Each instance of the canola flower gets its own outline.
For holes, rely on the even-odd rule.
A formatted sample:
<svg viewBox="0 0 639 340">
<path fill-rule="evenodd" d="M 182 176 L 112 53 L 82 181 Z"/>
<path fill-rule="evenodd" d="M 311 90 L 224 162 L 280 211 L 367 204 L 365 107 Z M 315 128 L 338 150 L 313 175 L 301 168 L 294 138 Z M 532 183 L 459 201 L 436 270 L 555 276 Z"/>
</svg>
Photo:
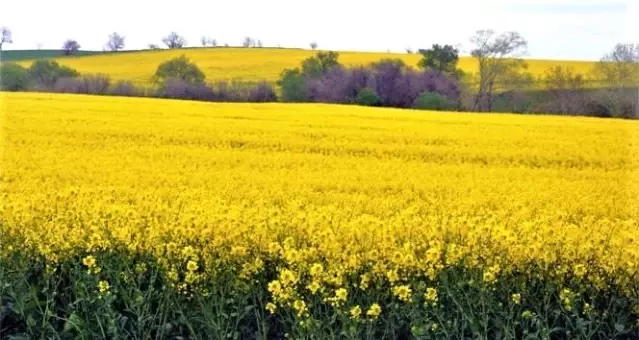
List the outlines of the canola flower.
<svg viewBox="0 0 639 340">
<path fill-rule="evenodd" d="M 105 294 L 109 293 L 110 287 L 110 283 L 109 285 L 108 281 L 103 280 L 98 282 L 98 289 L 100 293 Z"/>
<path fill-rule="evenodd" d="M 369 308 L 365 314 L 373 319 L 379 318 L 378 317 L 381 315 L 382 311 L 380 304 L 374 303 Z"/>
<path fill-rule="evenodd" d="M 511 295 L 511 299 L 514 304 L 519 305 L 521 302 L 521 294 L 519 293 L 515 293 Z"/>
<path fill-rule="evenodd" d="M 406 302 L 410 302 L 412 299 L 412 290 L 409 285 L 401 285 L 392 288 L 392 293 L 400 300 Z"/>
<path fill-rule="evenodd" d="M 438 294 L 437 289 L 432 287 L 428 287 L 426 290 L 426 293 L 424 294 L 424 298 L 426 302 L 432 304 L 436 304 L 438 300 Z"/>
<path fill-rule="evenodd" d="M 95 257 L 94 257 L 90 255 L 86 257 L 85 257 L 82 262 L 84 266 L 88 267 L 86 268 L 91 268 L 95 267 L 96 263 Z"/>
<path fill-rule="evenodd" d="M 431 304 L 439 300 L 436 287 L 415 284 L 434 281 L 444 269 L 457 266 L 477 270 L 480 284 L 493 285 L 513 271 L 564 282 L 577 279 L 604 291 L 612 277 L 626 295 L 635 297 L 639 266 L 639 205 L 631 204 L 639 195 L 639 122 L 568 117 L 440 113 L 325 105 L 214 104 L 178 101 L 23 93 L 2 95 L 0 141 L 0 258 L 7 259 L 16 251 L 46 262 L 48 268 L 67 260 L 106 272 L 98 254 L 125 252 L 155 259 L 172 287 L 186 294 L 197 292 L 198 285 L 228 274 L 249 286 L 269 270 L 276 272 L 267 282 L 260 282 L 268 291 L 267 309 L 275 313 L 286 308 L 303 318 L 311 312 L 313 300 L 354 317 L 352 306 L 361 305 L 362 315 L 376 319 L 387 307 L 378 302 L 353 300 L 374 293 L 394 294 L 405 305 L 422 297 Z M 577 288 L 566 289 L 559 297 L 568 309 L 575 305 Z M 136 263 L 135 272 L 145 273 L 147 267 Z M 109 291 L 108 281 L 98 289 Z"/>
<path fill-rule="evenodd" d="M 275 82 L 284 69 L 298 67 L 303 60 L 314 55 L 314 51 L 296 49 L 250 48 L 189 48 L 185 49 L 130 52 L 67 58 L 63 57 L 55 59 L 62 65 L 68 66 L 87 74 L 106 74 L 114 80 L 126 80 L 142 86 L 151 85 L 152 77 L 159 64 L 167 60 L 184 55 L 197 64 L 202 70 L 209 81 L 226 80 L 257 81 L 263 80 Z M 348 66 L 367 65 L 385 58 L 400 59 L 410 66 L 416 66 L 421 58 L 420 54 L 354 52 L 340 52 L 340 62 Z M 552 67 L 557 66 L 571 67 L 577 72 L 588 74 L 594 66 L 594 62 L 580 61 L 536 60 L 528 60 L 528 71 L 535 76 L 541 76 Z M 477 61 L 470 57 L 461 56 L 458 66 L 467 73 L 477 73 L 478 69 Z M 22 61 L 21 65 L 28 67 L 33 61 Z"/>
<path fill-rule="evenodd" d="M 349 310 L 349 313 L 351 318 L 356 320 L 359 319 L 362 313 L 361 307 L 358 305 L 356 305 Z"/>
</svg>

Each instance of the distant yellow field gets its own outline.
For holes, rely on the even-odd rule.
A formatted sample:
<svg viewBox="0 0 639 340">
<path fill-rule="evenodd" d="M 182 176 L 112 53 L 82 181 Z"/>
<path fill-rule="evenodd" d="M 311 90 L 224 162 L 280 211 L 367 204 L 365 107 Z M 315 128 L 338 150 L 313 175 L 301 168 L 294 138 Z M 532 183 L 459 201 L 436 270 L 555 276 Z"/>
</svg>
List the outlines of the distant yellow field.
<svg viewBox="0 0 639 340">
<path fill-rule="evenodd" d="M 314 51 L 297 49 L 253 48 L 195 48 L 191 49 L 129 52 L 72 58 L 58 58 L 61 64 L 77 69 L 80 73 L 99 73 L 108 74 L 113 80 L 129 80 L 139 85 L 146 85 L 150 83 L 151 77 L 160 63 L 183 54 L 197 63 L 200 68 L 204 71 L 209 81 L 233 79 L 247 81 L 255 81 L 264 80 L 272 82 L 276 80 L 283 69 L 297 66 L 304 59 L 313 55 Z M 400 58 L 410 65 L 415 66 L 420 59 L 420 55 L 412 54 L 356 52 L 340 52 L 340 61 L 344 64 L 351 66 L 368 64 L 384 58 Z M 552 66 L 559 65 L 570 66 L 582 73 L 589 73 L 594 62 L 584 61 L 531 60 L 529 62 L 529 71 L 535 75 L 541 75 Z M 464 71 L 474 73 L 478 67 L 476 61 L 470 57 L 462 57 L 459 65 Z M 26 66 L 30 65 L 32 61 L 23 61 L 22 65 Z"/>
</svg>

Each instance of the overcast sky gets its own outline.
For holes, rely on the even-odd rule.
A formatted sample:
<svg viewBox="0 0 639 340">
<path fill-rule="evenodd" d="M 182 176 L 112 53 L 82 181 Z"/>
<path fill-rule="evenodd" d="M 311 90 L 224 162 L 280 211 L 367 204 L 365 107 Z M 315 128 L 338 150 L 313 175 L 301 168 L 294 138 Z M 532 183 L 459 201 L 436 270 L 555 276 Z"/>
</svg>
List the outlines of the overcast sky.
<svg viewBox="0 0 639 340">
<path fill-rule="evenodd" d="M 470 51 L 469 38 L 477 29 L 492 29 L 496 31 L 514 30 L 520 32 L 529 42 L 528 57 L 562 59 L 597 59 L 618 42 L 639 42 L 639 0 L 453 0 L 435 1 L 413 0 L 326 0 L 314 1 L 288 0 L 193 0 L 171 1 L 118 0 L 98 1 L 76 0 L 6 0 L 0 7 L 0 26 L 8 26 L 13 32 L 14 44 L 6 46 L 6 49 L 57 49 L 67 37 L 77 40 L 84 49 L 102 50 L 110 32 L 116 31 L 126 36 L 126 49 L 143 49 L 150 43 L 161 44 L 161 37 L 174 30 L 186 37 L 189 45 L 197 46 L 203 35 L 214 37 L 221 44 L 240 45 L 243 37 L 250 36 L 263 41 L 265 46 L 300 47 L 307 48 L 310 41 L 316 41 L 324 49 L 404 52 L 406 48 L 419 49 L 437 43 L 460 44 L 463 53 Z"/>
</svg>

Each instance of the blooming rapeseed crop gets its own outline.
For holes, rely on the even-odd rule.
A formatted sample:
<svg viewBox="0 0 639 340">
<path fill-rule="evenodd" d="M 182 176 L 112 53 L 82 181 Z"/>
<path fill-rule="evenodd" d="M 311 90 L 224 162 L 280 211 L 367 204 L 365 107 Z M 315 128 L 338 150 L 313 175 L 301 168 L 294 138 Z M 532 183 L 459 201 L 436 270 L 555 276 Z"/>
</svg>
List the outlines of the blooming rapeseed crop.
<svg viewBox="0 0 639 340">
<path fill-rule="evenodd" d="M 72 260 L 85 269 L 100 266 L 98 291 L 109 292 L 108 270 L 99 254 L 124 253 L 156 260 L 171 286 L 189 295 L 204 283 L 230 277 L 250 288 L 259 283 L 267 295 L 264 306 L 274 314 L 284 309 L 301 318 L 309 317 L 317 303 L 353 319 L 365 316 L 374 319 L 390 310 L 387 300 L 402 306 L 426 302 L 440 307 L 447 295 L 435 285 L 437 276 L 449 267 L 478 271 L 473 284 L 496 285 L 514 272 L 559 281 L 564 308 L 576 307 L 580 283 L 606 290 L 611 277 L 628 297 L 635 295 L 639 268 L 639 204 L 631 204 L 639 195 L 639 126 L 638 122 L 568 117 L 437 113 L 327 105 L 301 105 L 213 104 L 178 101 L 21 93 L 2 95 L 0 174 L 0 259 L 8 259 L 16 250 L 52 265 Z M 513 287 L 503 300 L 524 306 L 520 287 Z M 134 269 L 142 276 L 149 268 L 139 263 Z"/>
</svg>

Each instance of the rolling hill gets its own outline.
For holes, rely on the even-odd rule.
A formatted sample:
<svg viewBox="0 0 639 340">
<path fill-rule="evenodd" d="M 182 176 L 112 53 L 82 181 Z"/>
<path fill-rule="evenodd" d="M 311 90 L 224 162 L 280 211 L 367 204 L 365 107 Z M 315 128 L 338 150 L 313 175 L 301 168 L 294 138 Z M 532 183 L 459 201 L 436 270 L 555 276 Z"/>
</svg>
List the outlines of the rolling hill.
<svg viewBox="0 0 639 340">
<path fill-rule="evenodd" d="M 164 61 L 184 54 L 193 61 L 205 72 L 208 81 L 227 80 L 256 81 L 264 80 L 272 82 L 278 78 L 283 69 L 297 66 L 304 59 L 313 55 L 314 51 L 297 49 L 261 48 L 188 48 L 176 50 L 153 50 L 107 53 L 78 57 L 60 57 L 55 59 L 62 64 L 76 69 L 82 73 L 100 73 L 108 75 L 114 80 L 129 80 L 138 85 L 148 85 L 158 65 Z M 357 52 L 340 52 L 339 58 L 342 63 L 349 66 L 369 64 L 384 58 L 400 58 L 409 65 L 415 66 L 420 59 L 420 55 L 412 54 Z M 528 59 L 529 71 L 535 75 L 541 75 L 552 66 L 559 65 L 571 66 L 580 73 L 588 73 L 595 63 L 588 61 L 570 61 L 540 60 Z M 476 61 L 470 57 L 461 57 L 459 65 L 466 72 L 476 72 L 478 66 Z M 19 63 L 26 67 L 31 64 L 32 60 L 24 60 Z"/>
<path fill-rule="evenodd" d="M 39 59 L 59 58 L 64 56 L 62 50 L 9 50 L 0 52 L 0 60 L 3 62 L 8 62 L 28 60 Z M 86 56 L 91 55 L 100 54 L 104 52 L 96 51 L 78 51 L 77 55 L 71 58 Z"/>
</svg>

